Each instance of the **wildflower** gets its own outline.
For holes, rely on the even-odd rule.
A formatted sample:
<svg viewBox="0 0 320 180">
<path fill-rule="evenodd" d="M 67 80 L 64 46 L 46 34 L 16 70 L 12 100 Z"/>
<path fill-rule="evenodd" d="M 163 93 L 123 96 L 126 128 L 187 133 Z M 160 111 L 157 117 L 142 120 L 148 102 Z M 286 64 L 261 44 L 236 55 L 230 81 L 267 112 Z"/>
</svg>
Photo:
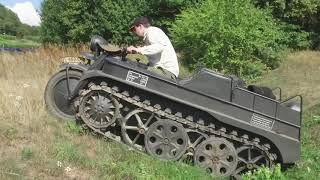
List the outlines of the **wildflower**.
<svg viewBox="0 0 320 180">
<path fill-rule="evenodd" d="M 22 100 L 24 98 L 21 96 L 17 96 L 14 98 L 18 101 Z"/>
<path fill-rule="evenodd" d="M 72 169 L 70 167 L 66 167 L 65 170 L 66 172 L 70 172 Z"/>
<path fill-rule="evenodd" d="M 57 161 L 57 165 L 58 167 L 62 167 L 62 163 L 59 161 Z"/>
<path fill-rule="evenodd" d="M 16 101 L 15 100 L 14 105 L 15 107 L 19 108 L 21 106 L 20 102 Z"/>
<path fill-rule="evenodd" d="M 30 87 L 30 85 L 25 83 L 24 85 L 23 83 L 23 87 L 26 88 Z"/>
</svg>

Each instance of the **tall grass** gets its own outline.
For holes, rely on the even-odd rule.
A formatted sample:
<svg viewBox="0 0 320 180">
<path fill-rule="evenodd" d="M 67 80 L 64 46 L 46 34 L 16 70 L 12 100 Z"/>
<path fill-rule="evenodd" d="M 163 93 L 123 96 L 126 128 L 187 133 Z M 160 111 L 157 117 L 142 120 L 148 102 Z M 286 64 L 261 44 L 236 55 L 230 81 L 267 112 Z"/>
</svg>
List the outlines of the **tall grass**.
<svg viewBox="0 0 320 180">
<path fill-rule="evenodd" d="M 51 117 L 47 113 L 44 107 L 43 100 L 43 94 L 46 82 L 49 78 L 56 70 L 58 66 L 58 59 L 68 54 L 73 55 L 77 54 L 77 50 L 73 49 L 62 49 L 54 47 L 41 48 L 33 52 L 27 52 L 23 54 L 0 53 L 0 82 L 1 86 L 0 91 L 0 151 L 0 179 L 5 179 L 4 177 L 36 176 L 41 175 L 42 168 L 37 168 L 53 160 L 46 155 L 52 147 L 51 143 L 55 137 L 53 132 L 60 134 L 58 129 L 64 129 L 62 125 L 58 123 Z M 26 148 L 30 153 L 35 155 L 28 157 L 37 160 L 31 161 L 21 157 L 26 157 Z"/>
</svg>

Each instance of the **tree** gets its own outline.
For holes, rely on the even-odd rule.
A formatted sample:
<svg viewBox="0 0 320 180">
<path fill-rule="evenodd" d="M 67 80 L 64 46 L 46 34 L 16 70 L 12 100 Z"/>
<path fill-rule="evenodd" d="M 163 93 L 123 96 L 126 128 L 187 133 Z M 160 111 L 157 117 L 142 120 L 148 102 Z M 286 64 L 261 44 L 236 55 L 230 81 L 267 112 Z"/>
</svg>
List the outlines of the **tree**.
<svg viewBox="0 0 320 180">
<path fill-rule="evenodd" d="M 67 33 L 69 29 L 68 29 L 67 25 L 63 22 L 63 12 L 66 10 L 67 6 L 67 0 L 46 0 L 42 2 L 41 15 L 41 37 L 42 41 L 47 42 L 63 43 L 67 43 L 68 41 L 68 37 Z"/>
<path fill-rule="evenodd" d="M 136 42 L 137 40 L 128 30 L 130 24 L 136 17 L 143 16 L 147 16 L 151 18 L 155 24 L 166 29 L 175 17 L 176 14 L 180 12 L 181 9 L 199 3 L 195 0 L 150 0 L 129 1 L 121 0 L 94 0 L 90 1 L 82 0 L 45 0 L 42 4 L 42 12 L 41 16 L 42 22 L 42 38 L 44 42 L 67 43 L 72 43 L 87 42 L 92 35 L 98 34 L 115 43 L 122 44 L 127 44 Z"/>
<path fill-rule="evenodd" d="M 299 34 L 299 32 L 304 31 L 311 33 L 311 40 L 312 42 L 311 47 L 316 48 L 320 48 L 320 1 L 318 0 L 253 0 L 252 2 L 257 6 L 261 8 L 267 9 L 271 9 L 274 17 L 286 23 L 287 28 L 288 32 L 292 35 L 292 45 L 297 44 L 299 49 L 299 46 L 306 48 L 308 44 L 306 41 L 309 40 L 305 36 L 305 34 Z"/>
<path fill-rule="evenodd" d="M 13 12 L 2 5 L 0 3 L 0 31 L 1 35 L 3 33 L 11 35 L 16 35 L 17 33 L 17 26 L 18 28 L 21 24 L 17 15 Z"/>
</svg>

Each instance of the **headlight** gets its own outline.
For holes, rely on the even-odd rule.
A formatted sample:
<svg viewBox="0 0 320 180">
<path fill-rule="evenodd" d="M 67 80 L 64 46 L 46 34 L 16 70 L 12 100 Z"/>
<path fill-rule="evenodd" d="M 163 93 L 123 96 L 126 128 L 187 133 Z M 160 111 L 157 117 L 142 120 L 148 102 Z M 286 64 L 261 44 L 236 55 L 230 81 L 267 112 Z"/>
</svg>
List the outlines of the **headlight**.
<svg viewBox="0 0 320 180">
<path fill-rule="evenodd" d="M 92 52 L 98 52 L 96 51 L 100 52 L 102 50 L 101 45 L 107 44 L 107 42 L 103 37 L 95 35 L 95 37 L 94 35 L 91 39 L 90 46 L 90 48 Z"/>
</svg>

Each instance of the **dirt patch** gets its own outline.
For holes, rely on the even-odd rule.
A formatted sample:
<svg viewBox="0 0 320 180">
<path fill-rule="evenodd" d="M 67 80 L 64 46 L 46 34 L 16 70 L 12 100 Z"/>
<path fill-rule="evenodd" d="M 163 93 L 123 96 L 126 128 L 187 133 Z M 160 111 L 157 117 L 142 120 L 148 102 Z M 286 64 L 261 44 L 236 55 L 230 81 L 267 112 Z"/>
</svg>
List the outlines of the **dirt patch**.
<svg viewBox="0 0 320 180">
<path fill-rule="evenodd" d="M 90 175 L 89 171 L 81 169 L 74 168 L 70 167 L 66 167 L 64 170 L 64 177 L 67 177 L 68 179 L 77 180 L 83 180 L 90 179 Z"/>
</svg>

